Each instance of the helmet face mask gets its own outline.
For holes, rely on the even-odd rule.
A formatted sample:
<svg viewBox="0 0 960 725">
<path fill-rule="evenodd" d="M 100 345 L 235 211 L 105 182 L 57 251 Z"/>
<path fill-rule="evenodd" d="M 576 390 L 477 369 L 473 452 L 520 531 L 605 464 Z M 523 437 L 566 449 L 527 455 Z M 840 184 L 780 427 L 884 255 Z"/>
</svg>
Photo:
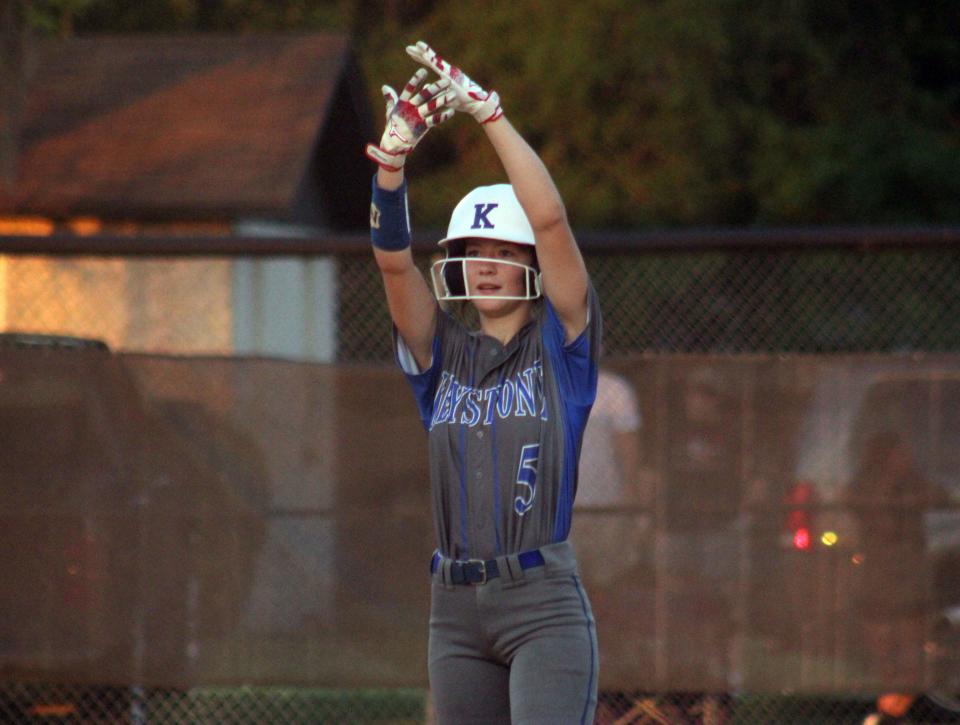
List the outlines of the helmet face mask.
<svg viewBox="0 0 960 725">
<path fill-rule="evenodd" d="M 527 218 L 509 183 L 478 187 L 465 196 L 456 206 L 451 216 L 447 236 L 438 243 L 446 252 L 446 258 L 434 263 L 431 271 L 436 297 L 442 301 L 485 299 L 532 300 L 541 297 L 541 275 L 536 267 L 535 236 Z M 468 263 L 481 262 L 520 267 L 526 271 L 523 294 L 482 294 L 468 288 Z M 534 266 L 505 260 L 480 257 L 465 257 L 466 242 L 470 239 L 491 240 L 532 247 Z"/>
<path fill-rule="evenodd" d="M 517 262 L 485 257 L 471 257 L 457 256 L 438 260 L 432 264 L 432 277 L 435 295 L 439 301 L 453 301 L 483 299 L 506 300 L 533 300 L 539 298 L 542 294 L 540 273 L 535 267 Z M 524 288 L 520 294 L 484 294 L 469 288 L 467 269 L 469 265 L 476 263 L 497 264 L 524 270 Z"/>
</svg>

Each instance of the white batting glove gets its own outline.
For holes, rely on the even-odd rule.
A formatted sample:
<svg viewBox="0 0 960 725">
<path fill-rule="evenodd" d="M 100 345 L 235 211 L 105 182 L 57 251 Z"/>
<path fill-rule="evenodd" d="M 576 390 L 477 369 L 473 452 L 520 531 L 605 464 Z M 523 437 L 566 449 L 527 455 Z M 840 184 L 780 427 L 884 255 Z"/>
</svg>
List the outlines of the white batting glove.
<svg viewBox="0 0 960 725">
<path fill-rule="evenodd" d="M 386 104 L 386 127 L 379 145 L 367 144 L 365 151 L 366 155 L 385 169 L 396 172 L 402 169 L 407 156 L 431 128 L 453 116 L 455 111 L 450 102 L 455 98 L 447 89 L 450 83 L 449 79 L 441 78 L 437 82 L 428 84 L 415 93 L 427 75 L 426 69 L 419 69 L 408 82 L 399 96 L 392 87 L 384 85 L 382 89 Z"/>
<path fill-rule="evenodd" d="M 456 109 L 471 114 L 479 123 L 487 123 L 498 120 L 503 114 L 498 94 L 494 91 L 488 92 L 473 81 L 459 68 L 442 59 L 434 50 L 423 41 L 419 41 L 416 45 L 409 46 L 405 49 L 413 59 L 436 72 L 442 78 L 450 81 L 449 89 L 456 95 L 450 106 Z"/>
</svg>

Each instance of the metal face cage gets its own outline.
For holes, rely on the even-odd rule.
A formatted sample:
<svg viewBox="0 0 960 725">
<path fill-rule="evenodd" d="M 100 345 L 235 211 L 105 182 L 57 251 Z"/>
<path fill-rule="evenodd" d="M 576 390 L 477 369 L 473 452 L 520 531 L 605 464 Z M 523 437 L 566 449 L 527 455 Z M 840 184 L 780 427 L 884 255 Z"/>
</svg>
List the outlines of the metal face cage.
<svg viewBox="0 0 960 725">
<path fill-rule="evenodd" d="M 435 261 L 431 267 L 431 276 L 436 297 L 441 301 L 452 301 L 482 299 L 520 300 L 534 300 L 542 295 L 541 273 L 534 267 L 515 262 L 484 257 L 452 257 Z M 524 279 L 524 291 L 522 295 L 488 294 L 479 294 L 468 289 L 467 278 L 467 264 L 476 262 L 491 263 L 522 268 L 525 272 Z"/>
</svg>

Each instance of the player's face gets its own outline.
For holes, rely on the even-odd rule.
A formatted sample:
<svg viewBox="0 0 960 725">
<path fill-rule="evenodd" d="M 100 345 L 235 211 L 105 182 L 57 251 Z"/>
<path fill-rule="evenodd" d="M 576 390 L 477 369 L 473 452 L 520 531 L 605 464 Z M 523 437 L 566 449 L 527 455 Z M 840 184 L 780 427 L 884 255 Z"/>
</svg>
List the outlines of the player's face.
<svg viewBox="0 0 960 725">
<path fill-rule="evenodd" d="M 532 250 L 526 246 L 503 241 L 477 239 L 466 242 L 464 255 L 469 259 L 477 259 L 466 263 L 466 282 L 471 294 L 478 296 L 473 301 L 479 311 L 493 311 L 514 300 L 492 299 L 483 299 L 483 297 L 525 297 L 527 293 L 527 271 L 519 265 L 532 266 L 534 257 Z M 500 261 L 514 263 L 500 265 Z"/>
</svg>

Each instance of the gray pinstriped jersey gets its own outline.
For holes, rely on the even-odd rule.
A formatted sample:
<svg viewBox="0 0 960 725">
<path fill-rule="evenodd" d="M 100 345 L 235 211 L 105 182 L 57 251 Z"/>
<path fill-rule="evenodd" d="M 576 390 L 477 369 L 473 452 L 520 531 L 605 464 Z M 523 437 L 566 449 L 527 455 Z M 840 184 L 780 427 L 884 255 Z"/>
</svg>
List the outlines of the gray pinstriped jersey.
<svg viewBox="0 0 960 725">
<path fill-rule="evenodd" d="M 487 558 L 526 550 L 567 539 L 577 483 L 577 464 L 583 432 L 595 396 L 602 319 L 593 287 L 588 294 L 589 322 L 583 333 L 569 345 L 564 345 L 565 331 L 548 300 L 537 306 L 534 318 L 505 346 L 493 338 L 469 330 L 446 313 L 438 310 L 431 368 L 421 372 L 411 372 L 405 345 L 397 339 L 398 357 L 412 387 L 424 425 L 429 432 L 429 452 L 435 526 L 440 553 L 454 558 Z"/>
</svg>

